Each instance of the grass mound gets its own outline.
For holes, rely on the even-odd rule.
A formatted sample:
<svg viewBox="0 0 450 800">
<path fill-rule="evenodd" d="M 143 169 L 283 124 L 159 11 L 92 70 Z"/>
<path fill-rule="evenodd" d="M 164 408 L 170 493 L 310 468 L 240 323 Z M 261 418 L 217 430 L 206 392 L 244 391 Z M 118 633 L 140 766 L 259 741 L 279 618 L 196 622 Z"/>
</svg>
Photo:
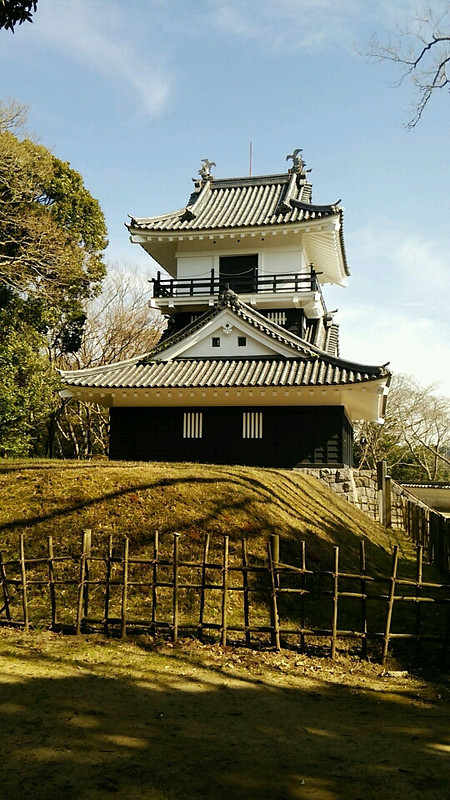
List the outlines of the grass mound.
<svg viewBox="0 0 450 800">
<path fill-rule="evenodd" d="M 79 541 L 82 529 L 91 528 L 94 537 L 127 535 L 134 546 L 144 549 L 151 544 L 155 530 L 161 535 L 177 532 L 183 535 L 183 542 L 200 543 L 206 533 L 230 536 L 232 540 L 247 536 L 250 545 L 257 545 L 270 534 L 279 534 L 286 549 L 297 548 L 300 540 L 305 540 L 308 558 L 314 567 L 329 568 L 331 545 L 340 545 L 342 564 L 350 568 L 358 564 L 360 539 L 365 539 L 369 564 L 375 569 L 388 570 L 393 543 L 400 544 L 404 557 L 410 555 L 410 546 L 403 536 L 385 530 L 311 476 L 293 471 L 183 463 L 67 462 L 51 461 L 4 461 L 0 468 L 0 534 L 3 550 L 16 549 L 18 534 L 22 532 L 35 547 L 44 546 L 49 534 L 69 548 Z"/>
</svg>

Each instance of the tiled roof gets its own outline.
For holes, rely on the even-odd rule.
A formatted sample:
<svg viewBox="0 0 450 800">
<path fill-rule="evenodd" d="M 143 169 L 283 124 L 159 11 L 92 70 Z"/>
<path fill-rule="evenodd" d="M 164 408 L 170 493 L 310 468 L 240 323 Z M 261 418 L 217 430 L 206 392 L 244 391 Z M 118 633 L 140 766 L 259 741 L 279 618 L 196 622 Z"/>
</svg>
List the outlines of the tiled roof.
<svg viewBox="0 0 450 800">
<path fill-rule="evenodd" d="M 319 348 L 307 342 L 269 319 L 239 299 L 237 294 L 227 289 L 219 297 L 216 305 L 179 331 L 168 338 L 161 341 L 150 354 L 151 357 L 165 350 L 199 330 L 210 320 L 216 316 L 223 308 L 230 308 L 244 321 L 271 338 L 291 348 L 306 357 L 317 354 L 321 352 Z"/>
<path fill-rule="evenodd" d="M 66 386 L 101 388 L 197 388 L 205 387 L 320 386 L 357 384 L 389 376 L 389 371 L 385 367 L 363 365 L 345 361 L 333 356 L 284 329 L 244 303 L 232 292 L 228 290 L 221 296 L 219 304 L 178 333 L 164 341 L 148 354 L 115 364 L 77 371 L 62 372 L 62 379 Z M 292 350 L 292 357 L 268 357 L 215 359 L 205 358 L 182 358 L 164 361 L 164 352 L 201 328 L 224 308 L 228 308 L 241 319 L 259 329 L 262 333 L 288 347 Z"/>
<path fill-rule="evenodd" d="M 155 361 L 136 359 L 104 367 L 63 373 L 64 384 L 72 386 L 108 389 L 140 389 L 259 387 L 286 387 L 347 385 L 376 380 L 389 374 L 384 367 L 370 367 L 342 362 L 332 358 L 302 359 L 265 358 L 251 359 L 215 359 L 188 358 L 168 361 Z"/>
<path fill-rule="evenodd" d="M 321 206 L 311 204 L 311 184 L 307 183 L 304 174 L 287 173 L 277 175 L 227 179 L 223 180 L 215 179 L 199 182 L 198 191 L 194 192 L 185 208 L 160 216 L 143 218 L 131 217 L 130 232 L 147 231 L 191 231 L 277 225 L 283 225 L 322 218 L 338 213 L 343 214 L 338 204 Z"/>
</svg>

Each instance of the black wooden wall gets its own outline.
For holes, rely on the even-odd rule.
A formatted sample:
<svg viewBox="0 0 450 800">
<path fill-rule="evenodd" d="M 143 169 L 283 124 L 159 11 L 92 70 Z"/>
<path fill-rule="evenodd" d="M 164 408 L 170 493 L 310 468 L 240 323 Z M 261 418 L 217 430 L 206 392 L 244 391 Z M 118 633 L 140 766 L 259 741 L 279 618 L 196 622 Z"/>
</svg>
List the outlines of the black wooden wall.
<svg viewBox="0 0 450 800">
<path fill-rule="evenodd" d="M 297 407 L 278 407 L 247 408 L 239 407 L 171 408 L 110 408 L 110 459 L 156 461 L 190 461 L 208 463 L 233 464 L 275 467 L 352 465 L 352 427 L 342 406 Z M 242 439 L 242 412 L 251 410 L 263 411 L 263 435 L 261 439 Z M 183 439 L 183 415 L 184 411 L 203 411 L 203 436 L 199 439 Z"/>
</svg>

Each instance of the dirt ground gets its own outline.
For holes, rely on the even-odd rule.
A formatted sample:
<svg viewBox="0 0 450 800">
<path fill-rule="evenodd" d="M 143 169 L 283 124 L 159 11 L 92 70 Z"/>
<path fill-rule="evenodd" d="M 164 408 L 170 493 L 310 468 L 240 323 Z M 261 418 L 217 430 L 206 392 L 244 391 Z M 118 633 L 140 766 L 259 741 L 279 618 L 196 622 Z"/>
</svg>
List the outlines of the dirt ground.
<svg viewBox="0 0 450 800">
<path fill-rule="evenodd" d="M 1 730 L 0 797 L 4 800 L 30 799 L 41 800 L 104 800 L 113 796 L 125 800 L 250 800 L 371 800 L 385 796 L 392 800 L 448 800 L 450 781 L 450 685 L 442 676 L 436 681 L 392 668 L 386 676 L 379 664 L 361 663 L 357 658 L 339 656 L 336 662 L 285 651 L 261 653 L 189 642 L 179 646 L 157 645 L 144 636 L 124 643 L 96 637 L 66 637 L 49 633 L 20 633 L 5 628 L 0 631 L 0 694 Z"/>
</svg>

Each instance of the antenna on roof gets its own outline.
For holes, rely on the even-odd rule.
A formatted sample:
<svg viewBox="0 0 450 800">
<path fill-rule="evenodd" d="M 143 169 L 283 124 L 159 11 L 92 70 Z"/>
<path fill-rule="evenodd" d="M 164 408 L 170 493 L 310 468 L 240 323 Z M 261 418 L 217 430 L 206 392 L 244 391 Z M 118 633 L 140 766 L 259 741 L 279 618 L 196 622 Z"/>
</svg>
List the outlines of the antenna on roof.
<svg viewBox="0 0 450 800">
<path fill-rule="evenodd" d="M 249 175 L 251 178 L 252 174 L 252 161 L 253 149 L 253 145 L 252 140 L 250 140 L 249 155 Z"/>
</svg>

